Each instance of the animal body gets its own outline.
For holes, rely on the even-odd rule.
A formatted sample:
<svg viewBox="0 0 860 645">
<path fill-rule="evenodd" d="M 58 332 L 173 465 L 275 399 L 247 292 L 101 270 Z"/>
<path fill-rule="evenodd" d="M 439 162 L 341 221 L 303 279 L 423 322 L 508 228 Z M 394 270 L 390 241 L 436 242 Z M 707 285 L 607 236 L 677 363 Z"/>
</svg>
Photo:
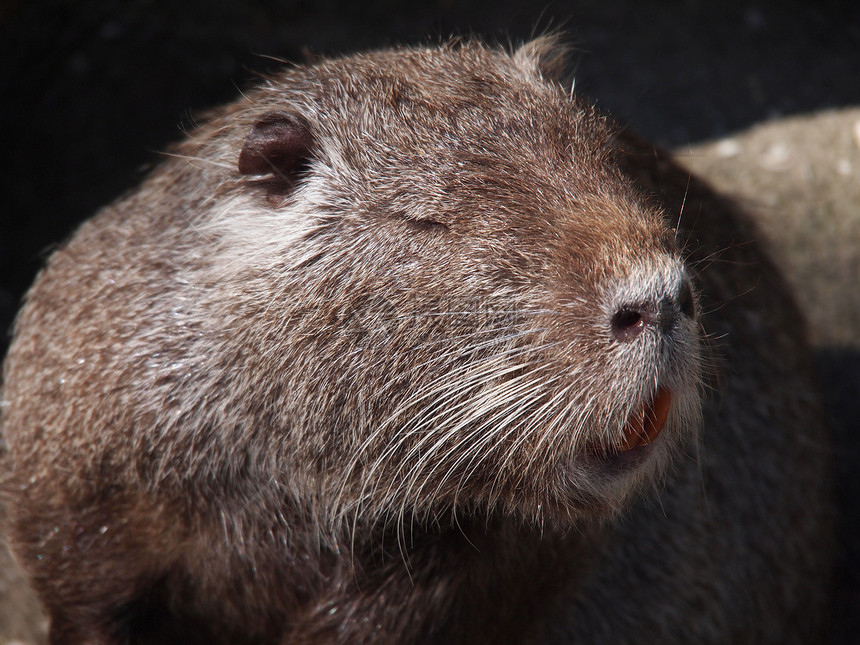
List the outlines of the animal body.
<svg viewBox="0 0 860 645">
<path fill-rule="evenodd" d="M 511 52 L 474 43 L 375 52 L 288 69 L 211 115 L 136 189 L 89 220 L 49 261 L 27 297 L 4 368 L 2 399 L 3 489 L 10 543 L 51 617 L 51 643 L 213 642 L 236 643 L 720 643 L 805 642 L 820 628 L 830 559 L 827 439 L 812 386 L 800 314 L 744 215 L 678 167 L 666 154 L 624 132 L 557 82 L 562 55 L 551 39 L 540 39 Z"/>
</svg>

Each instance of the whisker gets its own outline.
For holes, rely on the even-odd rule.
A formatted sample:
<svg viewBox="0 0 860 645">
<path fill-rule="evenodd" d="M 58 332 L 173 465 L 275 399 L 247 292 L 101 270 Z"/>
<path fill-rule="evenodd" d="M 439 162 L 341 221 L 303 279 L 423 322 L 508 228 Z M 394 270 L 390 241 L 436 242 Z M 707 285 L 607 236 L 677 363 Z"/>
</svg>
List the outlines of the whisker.
<svg viewBox="0 0 860 645">
<path fill-rule="evenodd" d="M 451 442 L 453 437 L 493 408 L 487 409 L 487 402 L 500 397 L 488 394 L 486 386 L 489 381 L 503 379 L 514 373 L 527 369 L 534 361 L 529 363 L 511 362 L 517 357 L 542 351 L 556 343 L 549 343 L 533 347 L 510 347 L 478 363 L 465 366 L 453 380 L 449 373 L 433 387 L 419 395 L 405 401 L 365 439 L 355 454 L 364 454 L 388 432 L 388 428 L 393 426 L 406 415 L 412 418 L 399 430 L 395 439 L 374 460 L 362 477 L 363 483 L 358 498 L 359 502 L 381 494 L 386 500 L 400 495 L 411 486 L 416 474 L 422 472 L 431 458 L 436 458 L 441 447 Z M 398 466 L 394 466 L 394 477 L 385 479 L 391 482 L 385 491 L 380 491 L 371 483 L 380 480 L 375 476 L 382 470 L 392 468 L 391 458 L 405 448 L 407 452 Z M 514 380 L 506 379 L 492 391 L 498 391 L 500 387 L 512 390 Z M 404 468 L 409 468 L 400 487 L 395 484 Z M 360 459 L 356 457 L 348 470 L 353 473 L 359 466 Z M 344 481 L 339 498 L 343 499 L 346 488 Z M 468 415 L 464 417 L 457 414 L 468 410 Z M 450 419 L 458 419 L 457 423 L 451 424 Z M 410 464 L 417 456 L 419 461 Z M 452 404 L 448 403 L 453 399 L 458 399 Z"/>
<path fill-rule="evenodd" d="M 502 409 L 486 419 L 483 423 L 469 433 L 464 440 L 453 446 L 447 452 L 440 456 L 439 463 L 445 463 L 450 455 L 460 449 L 464 442 L 470 446 L 468 454 L 462 455 L 451 464 L 448 472 L 442 479 L 434 492 L 435 498 L 447 480 L 469 453 L 475 452 L 466 466 L 458 488 L 462 488 L 462 483 L 472 467 L 473 460 L 481 453 L 484 446 L 494 439 L 494 432 L 487 432 L 488 429 L 505 427 L 512 423 L 517 417 L 527 414 L 529 399 L 520 395 L 543 391 L 547 384 L 543 382 L 536 383 L 527 381 L 516 386 L 485 393 L 492 400 L 498 399 L 500 403 L 508 403 Z M 512 433 L 518 426 L 512 426 L 509 431 L 496 442 L 502 443 Z M 482 439 L 475 444 L 468 443 L 472 437 L 483 435 Z M 479 459 L 478 464 L 487 459 L 485 455 Z M 534 371 L 528 374 L 533 378 Z M 423 493 L 420 488 L 418 494 Z"/>
</svg>

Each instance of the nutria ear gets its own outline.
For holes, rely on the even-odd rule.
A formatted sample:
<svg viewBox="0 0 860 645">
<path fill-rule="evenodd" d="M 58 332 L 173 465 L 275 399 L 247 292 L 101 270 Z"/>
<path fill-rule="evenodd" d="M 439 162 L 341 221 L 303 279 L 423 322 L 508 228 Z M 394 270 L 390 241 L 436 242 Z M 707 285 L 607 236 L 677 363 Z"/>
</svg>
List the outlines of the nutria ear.
<svg viewBox="0 0 860 645">
<path fill-rule="evenodd" d="M 531 73 L 537 72 L 543 80 L 561 82 L 568 70 L 569 62 L 570 46 L 562 41 L 558 33 L 549 33 L 523 44 L 514 54 L 514 59 L 520 68 Z"/>
<path fill-rule="evenodd" d="M 282 111 L 274 111 L 265 115 L 254 124 L 246 139 L 238 161 L 238 170 L 243 175 L 270 175 L 276 180 L 284 180 L 291 183 L 295 180 L 295 175 L 307 169 L 314 143 L 314 138 L 307 123 L 298 115 Z"/>
</svg>

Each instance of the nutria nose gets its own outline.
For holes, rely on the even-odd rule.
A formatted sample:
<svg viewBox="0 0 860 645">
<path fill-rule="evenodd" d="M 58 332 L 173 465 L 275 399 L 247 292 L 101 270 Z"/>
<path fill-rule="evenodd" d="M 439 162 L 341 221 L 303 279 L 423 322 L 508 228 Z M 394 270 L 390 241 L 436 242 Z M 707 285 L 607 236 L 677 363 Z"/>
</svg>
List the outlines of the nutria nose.
<svg viewBox="0 0 860 645">
<path fill-rule="evenodd" d="M 680 282 L 677 293 L 647 300 L 623 304 L 617 308 L 611 320 L 612 333 L 616 340 L 623 342 L 631 341 L 650 326 L 665 330 L 670 329 L 679 316 L 695 319 L 695 305 L 689 280 L 685 278 Z"/>
</svg>

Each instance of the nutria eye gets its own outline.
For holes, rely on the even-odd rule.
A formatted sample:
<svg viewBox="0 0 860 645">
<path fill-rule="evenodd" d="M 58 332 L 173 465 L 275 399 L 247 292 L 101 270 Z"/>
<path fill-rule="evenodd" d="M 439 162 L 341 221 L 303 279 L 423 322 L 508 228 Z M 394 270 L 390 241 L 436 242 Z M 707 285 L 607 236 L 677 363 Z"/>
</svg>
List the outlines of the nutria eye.
<svg viewBox="0 0 860 645">
<path fill-rule="evenodd" d="M 407 222 L 413 227 L 426 232 L 437 231 L 448 231 L 449 227 L 445 223 L 430 219 L 407 219 Z"/>
<path fill-rule="evenodd" d="M 442 222 L 429 217 L 416 217 L 408 215 L 403 212 L 399 212 L 392 215 L 392 219 L 403 221 L 412 228 L 424 232 L 444 232 L 450 230 L 448 225 Z"/>
</svg>

